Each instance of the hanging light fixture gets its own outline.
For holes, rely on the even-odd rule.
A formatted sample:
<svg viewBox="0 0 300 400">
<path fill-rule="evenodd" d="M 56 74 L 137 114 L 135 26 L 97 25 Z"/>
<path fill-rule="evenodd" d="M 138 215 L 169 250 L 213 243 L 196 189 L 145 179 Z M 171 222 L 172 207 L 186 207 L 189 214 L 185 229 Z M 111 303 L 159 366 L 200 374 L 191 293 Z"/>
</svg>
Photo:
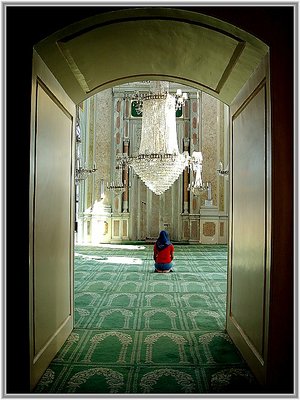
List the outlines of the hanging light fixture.
<svg viewBox="0 0 300 400">
<path fill-rule="evenodd" d="M 121 164 L 131 166 L 148 188 L 156 194 L 160 195 L 168 189 L 178 178 L 183 171 L 191 162 L 202 165 L 202 156 L 191 158 L 187 152 L 180 153 L 178 148 L 176 128 L 176 110 L 181 108 L 188 96 L 179 89 L 174 96 L 169 93 L 169 82 L 159 81 L 150 82 L 150 92 L 141 96 L 138 94 L 133 95 L 133 101 L 135 101 L 137 106 L 138 112 L 142 113 L 142 128 L 140 145 L 138 153 L 130 157 L 124 153 L 118 158 Z"/>
<path fill-rule="evenodd" d="M 223 169 L 223 164 L 220 160 L 219 165 L 219 169 L 218 167 L 217 171 L 219 175 L 220 176 L 221 176 L 225 177 L 229 175 L 229 166 L 226 167 L 226 169 Z"/>
<path fill-rule="evenodd" d="M 121 194 L 126 191 L 126 187 L 130 189 L 131 185 L 128 185 L 125 179 L 124 182 L 122 178 L 123 176 L 122 165 L 120 165 L 116 167 L 116 180 L 106 184 L 108 185 L 106 186 L 107 190 L 108 190 L 115 193 L 117 195 Z"/>
<path fill-rule="evenodd" d="M 84 181 L 91 174 L 97 171 L 96 164 L 94 161 L 93 168 L 86 168 L 86 163 L 82 161 L 82 151 L 81 147 L 82 143 L 81 136 L 80 123 L 78 115 L 77 115 L 76 128 L 76 157 L 75 178 L 75 182 L 77 185 L 80 181 Z M 78 110 L 77 113 L 78 114 Z"/>
</svg>

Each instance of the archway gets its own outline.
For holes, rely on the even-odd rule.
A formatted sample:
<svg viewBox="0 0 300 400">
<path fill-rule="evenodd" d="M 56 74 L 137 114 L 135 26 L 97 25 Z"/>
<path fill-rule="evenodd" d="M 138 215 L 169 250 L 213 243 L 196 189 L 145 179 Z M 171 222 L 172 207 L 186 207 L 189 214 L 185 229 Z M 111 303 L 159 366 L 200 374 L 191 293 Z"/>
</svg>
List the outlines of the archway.
<svg viewBox="0 0 300 400">
<path fill-rule="evenodd" d="M 230 104 L 268 52 L 268 46 L 248 33 L 220 20 L 199 13 L 163 8 L 143 8 L 119 11 L 95 16 L 68 27 L 50 36 L 36 45 L 35 49 L 45 62 L 71 99 L 77 104 L 102 89 L 124 82 L 133 82 L 138 80 L 163 79 L 193 86 L 209 93 L 226 103 Z"/>
<path fill-rule="evenodd" d="M 208 92 L 213 91 L 215 95 L 222 99 L 232 106 L 232 110 L 237 111 L 237 113 L 231 113 L 234 117 L 233 121 L 233 125 L 236 124 L 236 130 L 238 131 L 243 130 L 243 126 L 238 125 L 246 117 L 244 112 L 247 108 L 248 104 L 250 104 L 252 99 L 257 99 L 256 95 L 259 93 L 260 104 L 267 105 L 266 97 L 268 94 L 268 80 L 264 79 L 268 69 L 268 65 L 263 63 L 261 67 L 257 69 L 259 64 L 267 53 L 267 48 L 263 46 L 264 50 L 260 53 L 261 49 L 257 52 L 255 50 L 255 46 L 252 47 L 252 40 L 249 36 L 249 42 L 241 40 L 236 40 L 237 36 L 236 37 L 237 32 L 234 30 L 235 35 L 233 35 L 231 30 L 227 41 L 225 40 L 226 44 L 225 48 L 230 49 L 227 55 L 227 62 L 226 67 L 222 69 L 222 74 L 215 74 L 210 81 L 208 76 L 206 81 L 204 74 L 203 79 L 196 78 L 194 83 L 199 85 L 202 89 L 205 88 Z M 90 78 L 89 72 L 87 69 L 87 76 L 82 75 L 80 70 L 85 67 L 85 64 L 81 65 L 78 65 L 78 59 L 80 62 L 80 57 L 78 58 L 78 54 L 74 54 L 73 51 L 76 47 L 75 41 L 77 40 L 81 41 L 80 36 L 74 36 L 74 32 L 68 32 L 68 37 L 66 38 L 67 32 L 64 32 L 65 41 L 62 40 L 58 41 L 58 37 L 54 40 L 55 45 L 50 45 L 52 48 L 54 57 L 49 57 L 48 51 L 43 52 L 43 45 L 45 50 L 49 44 L 49 38 L 41 45 L 37 45 L 36 50 L 39 56 L 41 56 L 45 63 L 41 62 L 37 67 L 36 73 L 35 77 L 39 76 L 43 82 L 43 75 L 45 72 L 45 67 L 50 69 L 56 77 L 68 95 L 76 102 L 91 94 L 95 91 L 99 90 L 100 87 L 105 88 L 109 81 L 107 80 L 114 81 L 114 77 L 103 79 L 103 82 L 99 81 L 93 82 Z M 191 33 L 189 29 L 185 30 L 181 29 L 182 25 L 189 26 L 189 24 L 204 31 L 208 28 L 209 24 L 204 24 L 205 26 L 193 24 L 194 19 L 190 16 L 177 10 L 173 13 L 177 14 L 170 18 L 170 14 L 172 14 L 172 10 L 165 10 L 161 11 L 157 9 L 150 10 L 153 14 L 150 19 L 145 16 L 150 9 L 140 11 L 143 14 L 141 19 L 147 19 L 147 22 L 153 23 L 153 30 L 151 30 L 151 35 L 157 31 L 156 44 L 160 38 L 161 39 L 162 32 L 159 27 L 165 23 L 170 25 L 170 20 L 175 19 L 174 23 L 179 25 L 178 30 L 180 34 L 179 37 L 182 37 L 187 32 L 191 34 L 190 38 L 195 38 L 197 44 L 196 36 L 197 38 L 196 32 Z M 131 76 L 135 81 L 137 76 L 149 79 L 154 78 L 159 79 L 164 77 L 179 82 L 184 82 L 189 79 L 193 79 L 192 71 L 190 76 L 182 77 L 177 73 L 175 68 L 167 73 L 165 73 L 161 65 L 161 58 L 167 66 L 167 63 L 166 57 L 163 58 L 157 57 L 153 63 L 151 59 L 152 70 L 145 75 L 141 70 L 138 75 L 134 75 L 132 71 L 128 71 L 125 78 L 122 74 L 115 73 L 116 78 L 115 82 L 121 82 L 125 79 L 128 80 Z M 240 104 L 233 106 L 232 101 L 236 96 L 255 70 L 258 75 L 251 79 L 245 93 L 237 100 Z M 134 23 L 139 23 L 142 21 L 137 19 L 138 10 L 130 11 L 126 10 L 123 15 L 127 15 L 127 22 L 129 25 L 132 23 L 131 18 L 134 18 Z M 255 61 L 248 70 L 249 64 L 242 60 L 247 51 L 250 50 L 250 58 Z M 100 24 L 99 29 L 111 26 L 114 18 L 110 15 L 103 26 Z M 263 126 L 260 127 L 265 135 L 268 131 L 269 127 L 266 130 L 265 120 L 261 121 Z M 187 59 L 189 65 L 193 65 L 193 61 L 198 61 L 190 55 Z M 65 64 L 64 71 L 59 68 L 58 67 L 62 59 L 64 64 L 67 59 L 67 63 Z M 158 52 L 158 55 L 163 56 L 165 55 L 166 46 Z M 83 34 L 88 34 L 89 30 L 83 22 Z M 178 50 L 183 48 L 182 44 L 179 39 L 178 44 Z M 220 33 L 219 27 L 216 30 L 214 26 L 217 37 Z M 156 54 L 155 46 L 153 46 L 151 53 Z M 266 305 L 265 298 L 266 292 L 263 292 L 263 301 Z M 117 25 L 119 26 L 123 24 L 123 20 L 121 24 L 119 19 L 117 19 Z M 34 113 L 33 120 L 35 120 L 37 110 L 35 108 Z M 31 266 L 36 272 L 37 264 Z M 125 64 L 121 62 L 119 65 L 122 69 Z M 265 199 L 264 197 L 262 207 L 266 206 Z M 107 65 L 114 65 L 111 59 Z M 71 76 L 75 74 L 78 76 L 76 80 Z M 71 87 L 77 87 L 73 94 Z M 261 375 L 263 381 L 265 376 L 265 375 L 264 371 Z M 162 71 L 156 75 L 154 71 Z M 266 174 L 266 170 L 265 169 L 263 173 L 264 178 Z M 131 33 L 135 33 L 137 28 L 135 28 Z M 105 45 L 103 50 L 109 50 Z M 215 62 L 215 60 L 212 56 L 211 62 Z M 220 31 L 222 32 L 226 32 L 226 28 Z M 270 220 L 264 221 L 264 222 L 269 224 Z M 264 264 L 264 269 L 268 267 L 268 265 Z M 33 129 L 35 138 L 36 133 L 35 129 Z M 35 220 L 36 227 L 39 221 Z M 233 252 L 234 257 L 239 255 Z M 171 43 L 173 47 L 175 38 Z M 206 66 L 202 72 L 207 71 Z M 91 32 L 95 33 L 96 32 L 93 28 Z M 266 148 L 264 148 L 263 152 L 265 155 Z M 242 119 L 236 119 L 239 115 Z M 216 48 L 214 52 L 214 54 L 217 54 Z M 267 165 L 264 167 L 268 168 L 271 166 Z M 134 12 L 134 17 L 130 14 Z M 244 74 L 247 69 L 248 74 Z M 243 35 L 244 35 L 244 32 L 239 32 Z M 266 103 L 260 103 L 264 100 Z M 269 256 L 268 250 L 266 255 Z M 224 23 L 220 25 L 224 27 Z M 126 38 L 123 34 L 122 38 Z M 194 43 L 192 39 L 190 43 Z M 223 43 L 222 39 L 219 43 Z M 269 240 L 269 236 L 267 236 L 267 240 Z M 255 246 L 255 242 L 251 244 Z M 181 14 L 179 19 L 178 14 Z M 70 70 L 73 71 L 70 75 Z M 49 85 L 52 89 L 52 84 Z M 156 20 L 160 21 L 158 24 Z M 44 71 L 40 72 L 42 68 Z M 226 86 L 228 82 L 229 87 Z M 251 113 L 253 116 L 253 109 Z M 250 177 L 253 179 L 254 175 Z M 106 74 L 103 70 L 102 73 Z M 197 45 L 196 48 L 200 48 Z M 60 49 L 57 51 L 57 47 Z M 171 58 L 169 61 L 173 61 Z M 205 84 L 207 81 L 207 87 Z M 234 87 L 234 90 L 230 90 Z M 72 43 L 73 39 L 75 42 Z M 251 55 L 254 56 L 252 59 Z M 216 36 L 216 41 L 218 41 Z M 56 47 L 57 44 L 60 45 Z M 198 72 L 200 73 L 200 68 Z M 260 259 L 261 254 L 259 256 Z"/>
</svg>

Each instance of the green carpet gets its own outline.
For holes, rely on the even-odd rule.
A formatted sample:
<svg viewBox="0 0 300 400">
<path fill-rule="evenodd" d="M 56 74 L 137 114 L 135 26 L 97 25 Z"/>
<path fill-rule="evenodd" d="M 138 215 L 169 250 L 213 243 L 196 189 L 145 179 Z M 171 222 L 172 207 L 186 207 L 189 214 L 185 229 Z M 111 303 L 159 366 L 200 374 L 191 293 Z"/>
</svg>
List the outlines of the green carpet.
<svg viewBox="0 0 300 400">
<path fill-rule="evenodd" d="M 75 329 L 48 368 L 35 389 L 35 393 L 164 394 L 229 393 L 257 393 L 260 388 L 225 331 L 227 247 L 223 245 L 175 245 L 174 273 L 160 274 L 153 272 L 152 245 L 131 245 L 102 245 L 98 247 L 77 246 L 75 250 Z"/>
</svg>

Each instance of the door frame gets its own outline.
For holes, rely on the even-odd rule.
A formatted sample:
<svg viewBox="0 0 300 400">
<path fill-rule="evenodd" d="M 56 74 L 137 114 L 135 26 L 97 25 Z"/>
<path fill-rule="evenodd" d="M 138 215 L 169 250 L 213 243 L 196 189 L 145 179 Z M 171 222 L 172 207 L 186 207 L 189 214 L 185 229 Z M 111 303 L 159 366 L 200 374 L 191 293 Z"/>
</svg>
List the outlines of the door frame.
<svg viewBox="0 0 300 400">
<path fill-rule="evenodd" d="M 30 386 L 32 390 L 55 355 L 61 347 L 73 329 L 74 323 L 74 261 L 75 187 L 74 173 L 75 169 L 75 129 L 76 107 L 72 100 L 68 97 L 39 55 L 34 50 L 33 57 L 32 94 L 31 135 L 30 183 L 29 197 L 30 198 L 29 217 L 29 252 L 30 256 L 29 261 L 29 331 L 30 353 Z M 39 326 L 38 322 L 36 300 L 36 296 L 39 290 L 37 276 L 46 273 L 39 272 L 45 268 L 36 261 L 36 256 L 40 251 L 35 245 L 36 210 L 39 205 L 37 200 L 38 188 L 36 183 L 38 178 L 37 157 L 37 142 L 39 134 L 39 128 L 38 123 L 39 117 L 38 94 L 41 90 L 59 110 L 70 120 L 71 128 L 71 132 L 62 132 L 62 136 L 70 135 L 70 153 L 71 165 L 68 166 L 69 170 L 69 193 L 69 210 L 66 210 L 66 217 L 70 223 L 70 227 L 65 229 L 70 232 L 68 240 L 70 247 L 65 253 L 63 257 L 68 259 L 68 264 L 64 267 L 69 275 L 68 282 L 69 291 L 68 298 L 69 305 L 66 305 L 69 311 L 64 317 L 64 320 L 58 324 L 55 331 L 49 331 L 48 338 L 45 342 L 43 338 L 43 345 L 38 347 L 37 344 L 39 337 L 45 337 L 45 332 L 41 333 L 44 328 Z M 57 249 L 60 253 L 57 260 L 62 256 L 61 250 Z M 43 301 L 48 302 L 45 296 Z M 45 208 L 45 204 L 40 205 Z M 53 248 L 55 254 L 56 248 Z"/>
<path fill-rule="evenodd" d="M 272 187 L 272 261 L 270 312 L 270 331 L 269 352 L 270 364 L 268 380 L 279 393 L 293 389 L 294 365 L 293 359 L 295 342 L 294 331 L 294 297 L 295 293 L 294 270 L 294 194 L 293 190 L 294 178 L 293 173 L 295 149 L 294 144 L 294 78 L 293 41 L 294 35 L 293 20 L 296 6 L 283 7 L 259 7 L 258 19 L 251 18 L 255 13 L 254 6 L 246 17 L 244 7 L 234 7 L 229 11 L 220 7 L 211 7 L 206 11 L 205 7 L 194 7 L 195 12 L 203 12 L 229 22 L 263 39 L 272 49 L 270 56 L 272 115 L 272 182 L 280 182 Z M 17 211 L 21 204 L 27 209 L 28 204 L 29 180 L 28 166 L 30 158 L 29 151 L 29 135 L 30 95 L 28 89 L 31 79 L 31 70 L 32 48 L 43 36 L 42 25 L 49 33 L 60 28 L 60 22 L 46 18 L 47 9 L 42 7 L 40 11 L 31 12 L 30 7 L 21 10 L 14 6 L 14 14 L 11 12 L 8 30 L 11 47 L 14 43 L 17 23 L 22 36 L 18 52 L 11 51 L 8 55 L 8 63 L 10 70 L 15 72 L 15 67 L 22 68 L 22 75 L 12 73 L 8 76 L 9 88 L 7 92 L 9 117 L 7 129 L 10 139 L 18 133 L 20 146 L 16 147 L 16 143 L 12 138 L 7 144 L 9 169 L 17 174 L 21 183 L 8 186 L 7 219 Z M 12 245 L 15 241 L 17 224 L 22 243 L 16 255 L 11 251 L 7 254 L 7 304 L 9 313 L 7 321 L 7 383 L 9 392 L 27 393 L 28 387 L 28 266 L 29 253 L 28 248 L 28 216 L 20 215 L 7 226 L 7 239 L 10 243 L 9 250 L 15 250 Z M 68 8 L 61 16 L 67 18 L 66 24 L 81 19 L 79 8 Z M 15 363 L 17 359 L 22 373 L 17 383 L 15 380 Z M 16 93 L 22 106 L 16 115 Z M 35 24 L 37 15 L 42 22 L 41 26 Z M 281 315 L 285 315 L 285 324 L 282 324 Z M 281 335 L 276 334 L 280 327 Z M 85 10 L 85 17 L 90 15 Z M 19 279 L 15 280 L 16 273 Z M 21 335 L 17 334 L 20 329 Z"/>
</svg>

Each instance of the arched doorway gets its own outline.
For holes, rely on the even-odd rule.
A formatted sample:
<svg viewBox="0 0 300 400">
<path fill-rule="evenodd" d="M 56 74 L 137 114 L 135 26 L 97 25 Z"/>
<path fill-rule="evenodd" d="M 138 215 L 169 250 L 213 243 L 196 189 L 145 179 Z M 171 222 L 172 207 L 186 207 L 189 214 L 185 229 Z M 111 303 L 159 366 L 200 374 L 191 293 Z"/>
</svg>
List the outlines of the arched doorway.
<svg viewBox="0 0 300 400">
<path fill-rule="evenodd" d="M 56 50 L 54 52 L 56 55 L 53 57 L 54 63 L 52 64 L 51 57 L 48 59 L 47 51 L 44 54 L 41 46 L 38 45 L 36 48 L 37 53 L 42 57 L 46 64 L 57 78 L 58 80 L 72 100 L 78 103 L 84 91 L 84 96 L 87 96 L 100 89 L 104 88 L 116 79 L 116 82 L 122 82 L 131 78 L 135 80 L 137 76 L 154 79 L 167 77 L 168 79 L 181 82 L 192 80 L 202 88 L 206 88 L 207 92 L 213 91 L 218 96 L 231 105 L 233 126 L 235 133 L 244 131 L 244 122 L 248 105 L 255 106 L 250 112 L 252 116 L 254 111 L 264 110 L 263 114 L 265 116 L 265 107 L 268 103 L 266 99 L 268 93 L 268 79 L 265 79 L 266 74 L 268 72 L 268 60 L 263 57 L 267 54 L 267 50 L 265 46 L 263 46 L 264 50 L 260 49 L 262 52 L 250 51 L 251 54 L 249 54 L 254 62 L 251 68 L 245 76 L 243 73 L 240 76 L 238 72 L 241 72 L 243 64 L 247 68 L 250 65 L 246 62 L 246 59 L 242 62 L 243 54 L 245 55 L 246 50 L 250 48 L 245 45 L 246 40 L 242 44 L 243 40 L 239 41 L 236 39 L 237 36 L 233 35 L 231 31 L 226 46 L 223 47 L 230 51 L 226 54 L 231 56 L 227 57 L 227 65 L 222 69 L 222 74 L 208 74 L 209 76 L 205 76 L 205 71 L 208 71 L 207 66 L 205 63 L 202 64 L 204 74 L 200 80 L 201 75 L 199 68 L 197 77 L 193 78 L 194 69 L 190 74 L 185 73 L 185 76 L 182 77 L 174 62 L 172 65 L 175 65 L 174 67 L 165 72 L 163 65 L 168 66 L 168 59 L 165 59 L 166 49 L 168 46 L 165 45 L 156 51 L 154 43 L 158 43 L 164 33 L 161 29 L 165 22 L 169 29 L 172 27 L 171 32 L 174 32 L 172 20 L 174 20 L 175 25 L 178 25 L 178 32 L 180 33 L 178 37 L 180 38 L 185 37 L 186 34 L 191 43 L 196 43 L 189 56 L 184 59 L 189 62 L 186 63 L 191 66 L 190 68 L 197 63 L 197 57 L 195 55 L 199 54 L 197 50 L 199 50 L 201 43 L 197 42 L 196 37 L 198 38 L 198 29 L 206 31 L 210 25 L 208 24 L 203 24 L 203 18 L 200 24 L 198 18 L 196 18 L 197 24 L 193 24 L 194 19 L 190 16 L 181 14 L 178 10 L 172 15 L 172 11 L 169 10 L 166 13 L 164 10 L 161 15 L 159 9 L 152 10 L 154 14 L 149 20 L 147 12 L 142 10 L 140 20 L 136 18 L 139 11 L 134 11 L 134 17 L 131 16 L 131 11 L 125 11 L 127 22 L 132 29 L 132 25 L 141 23 L 142 20 L 149 22 L 154 29 L 148 29 L 147 32 L 151 32 L 151 37 L 154 38 L 153 47 L 151 48 L 151 55 L 157 54 L 156 60 L 151 60 L 151 71 L 145 74 L 143 73 L 143 69 L 136 75 L 129 69 L 125 75 L 112 68 L 112 75 L 111 78 L 106 75 L 102 82 L 89 79 L 94 76 L 93 74 L 89 76 L 89 71 L 87 71 L 87 75 L 82 75 L 81 70 L 84 69 L 85 63 L 78 67 L 77 63 L 80 58 L 77 58 L 78 54 L 74 54 L 72 52 L 74 48 L 78 47 L 74 43 L 71 44 L 72 40 L 81 42 L 80 36 L 77 36 L 74 33 L 69 35 L 64 42 L 63 40 L 59 44 L 59 50 L 57 54 Z M 259 246 L 258 262 L 261 262 L 262 251 L 263 255 L 263 276 L 266 283 L 268 280 L 264 274 L 266 270 L 268 270 L 269 250 L 265 251 L 266 242 L 269 243 L 269 237 L 267 233 L 264 235 L 264 243 L 263 249 Z M 264 309 L 262 314 L 260 313 L 260 317 L 263 314 L 266 317 L 265 311 L 268 305 L 268 301 L 265 296 L 268 296 L 265 285 L 263 288 L 259 286 L 260 298 L 258 306 L 261 312 L 261 305 Z M 243 259 L 243 253 L 239 253 L 245 242 L 239 244 L 237 248 L 232 247 L 231 261 L 233 266 L 235 259 L 240 262 Z M 135 65 L 133 61 L 137 61 L 134 58 L 127 57 L 131 55 L 127 53 L 126 59 L 123 61 L 121 48 L 118 49 L 118 55 L 120 57 L 120 61 L 118 68 L 122 69 L 125 72 L 128 60 L 129 59 Z M 48 73 L 43 62 L 38 61 L 35 77 L 39 76 L 42 82 L 45 75 Z M 266 135 L 269 131 L 269 126 L 263 116 L 260 114 L 262 118 L 260 118 L 258 122 L 259 129 L 258 132 L 263 132 L 263 135 Z M 254 341 L 263 346 L 259 348 L 259 353 L 263 353 L 267 337 L 265 336 L 267 326 L 265 325 L 263 320 L 263 332 L 261 331 L 263 337 L 264 344 L 262 345 L 261 338 L 254 337 Z M 65 71 L 71 69 L 72 75 L 65 74 L 60 70 L 58 53 L 63 54 L 62 59 L 67 60 L 67 67 L 65 66 Z M 122 35 L 120 37 L 127 43 L 128 36 L 124 34 L 127 33 L 127 30 L 121 29 L 124 28 L 118 17 L 116 25 L 121 26 L 120 32 Z M 185 50 L 184 45 L 178 40 L 178 47 L 176 47 L 175 43 L 177 43 L 175 34 L 175 39 L 172 40 L 172 49 L 175 44 L 175 48 L 180 52 L 180 50 Z M 239 195 L 241 192 L 238 185 L 243 177 L 239 176 L 236 177 L 237 180 L 234 181 L 234 186 L 238 191 L 232 193 Z M 261 176 L 264 185 L 267 182 L 265 180 L 270 164 L 264 165 L 264 169 Z M 264 229 L 269 225 L 270 221 L 263 212 L 263 232 L 269 231 Z M 239 157 L 239 152 L 234 155 L 234 158 L 244 168 L 248 166 L 243 164 L 244 157 Z M 108 17 L 103 27 L 105 29 L 114 25 L 113 20 L 114 18 Z M 260 211 L 266 210 L 266 198 L 263 196 L 260 203 Z M 265 156 L 269 147 L 263 147 L 263 152 L 260 152 L 258 156 L 260 161 Z M 247 177 L 250 178 L 250 181 L 257 177 L 255 169 L 247 171 L 251 174 Z M 109 51 L 114 43 L 106 43 L 101 53 L 103 55 L 105 50 Z M 241 146 L 248 148 L 250 142 L 239 143 L 239 148 L 233 146 L 233 149 L 240 150 Z M 262 354 L 254 354 L 254 359 L 256 358 L 261 365 L 265 363 L 263 358 L 263 362 L 261 357 Z M 223 34 L 214 26 L 213 32 L 216 34 L 215 40 L 218 42 L 218 35 Z M 242 220 L 239 220 L 240 223 L 234 227 L 234 232 L 242 233 L 237 230 L 243 225 L 241 224 Z M 264 380 L 265 370 L 259 367 L 260 370 L 258 374 Z M 235 285 L 234 281 L 237 278 L 239 279 L 238 275 L 231 274 L 231 283 Z M 251 125 L 248 119 L 246 124 L 246 131 L 251 131 Z M 233 209 L 233 217 L 242 210 L 239 207 L 237 209 Z M 233 104 L 233 100 L 239 92 L 240 96 L 235 104 Z M 130 31 L 133 36 L 136 32 L 136 28 L 132 30 L 128 29 L 128 34 L 130 35 Z M 241 87 L 244 86 L 245 83 L 248 82 L 248 85 L 246 85 L 244 93 L 240 92 Z M 233 302 L 234 305 L 239 304 L 238 297 L 235 298 Z M 85 26 L 82 32 L 84 34 L 90 30 Z M 35 229 L 41 221 L 35 219 Z M 255 247 L 255 242 L 249 242 L 249 247 Z M 193 28 L 191 29 L 182 29 L 183 24 L 185 27 L 190 27 L 190 23 Z M 114 60 L 111 60 L 106 65 L 114 65 Z M 49 43 L 47 39 L 44 43 L 46 49 Z M 91 30 L 92 34 L 100 33 L 93 29 Z M 51 89 L 47 96 L 52 99 Z M 213 55 L 218 54 L 216 47 L 213 52 Z M 104 70 L 101 71 L 101 75 L 105 76 L 106 73 Z M 75 82 L 75 78 L 71 76 L 75 74 L 77 77 L 77 82 Z M 252 100 L 258 100 L 258 104 L 252 103 Z M 270 143 L 264 139 L 263 143 L 267 145 Z M 38 264 L 32 266 L 35 272 Z M 215 58 L 212 56 L 211 60 L 214 63 L 216 62 Z M 72 115 L 72 105 L 69 110 L 71 116 Z M 210 40 L 208 39 L 207 47 L 211 44 Z M 91 54 L 97 54 L 91 48 Z M 40 88 L 45 92 L 44 88 L 42 88 L 43 84 L 40 84 Z M 254 210 L 248 209 L 248 215 Z M 241 313 L 240 316 L 243 320 L 244 312 Z M 148 58 L 145 57 L 147 62 L 144 66 L 148 65 Z M 39 112 L 44 105 L 40 104 Z M 234 206 L 241 204 L 235 201 Z M 169 54 L 172 54 L 171 48 L 169 47 Z M 252 75 L 252 79 L 248 82 L 248 78 Z M 73 94 L 71 88 L 76 87 Z M 261 328 L 261 320 L 257 321 Z M 235 293 L 238 296 L 241 294 L 239 291 Z M 247 264 L 242 272 L 247 270 Z M 256 69 L 257 75 L 252 74 Z M 253 230 L 251 231 L 251 237 L 253 237 Z M 64 82 L 63 76 L 66 77 L 66 81 Z M 169 61 L 173 61 L 172 57 L 170 57 Z M 262 142 L 259 142 L 260 150 Z M 261 276 L 257 276 L 260 282 Z M 254 226 L 257 226 L 255 223 L 252 227 L 255 230 Z M 33 171 L 33 176 L 35 176 L 35 170 Z M 101 22 L 99 29 L 102 29 Z M 263 61 L 259 68 L 260 61 Z M 250 336 L 253 335 L 253 331 L 250 333 Z M 36 120 L 36 115 L 34 115 L 34 120 Z M 248 324 L 249 321 L 242 322 Z M 237 334 L 240 334 L 241 332 L 236 331 Z M 89 41 L 93 44 L 94 40 Z M 220 31 L 226 32 L 226 29 Z M 67 32 L 64 32 L 64 38 Z M 205 33 L 202 38 L 205 39 Z M 220 40 L 221 45 L 224 42 Z M 161 65 L 161 60 L 163 60 L 163 64 Z M 52 89 L 52 84 L 50 83 L 50 87 Z M 34 130 L 34 136 L 37 132 Z M 242 198 L 236 198 L 241 201 Z M 71 209 L 69 207 L 68 215 Z M 253 327 L 250 326 L 250 332 Z M 243 75 L 241 80 L 238 79 Z M 152 36 L 156 32 L 157 35 Z M 257 282 L 254 283 L 255 288 Z M 72 128 L 69 126 L 69 131 Z M 35 193 L 35 200 L 37 198 Z M 210 23 L 212 22 L 209 17 Z M 55 40 L 57 42 L 58 37 Z M 236 45 L 233 44 L 236 41 Z M 140 49 L 143 47 L 140 45 Z M 141 55 L 139 59 L 142 59 Z M 254 327 L 254 331 L 257 326 Z M 34 110 L 35 113 L 37 109 Z"/>
</svg>

